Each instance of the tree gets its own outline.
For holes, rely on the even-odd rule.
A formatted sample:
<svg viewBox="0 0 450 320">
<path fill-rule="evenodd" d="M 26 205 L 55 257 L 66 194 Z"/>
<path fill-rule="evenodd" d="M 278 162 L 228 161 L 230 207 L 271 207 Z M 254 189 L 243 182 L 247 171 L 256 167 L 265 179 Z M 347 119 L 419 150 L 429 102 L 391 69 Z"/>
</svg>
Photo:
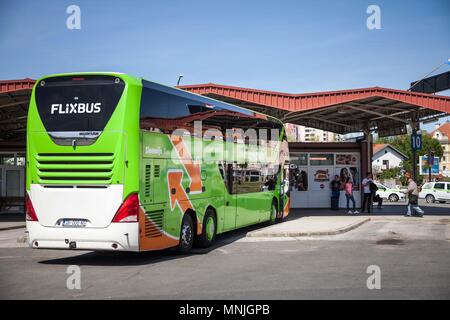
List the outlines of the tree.
<svg viewBox="0 0 450 320">
<path fill-rule="evenodd" d="M 399 177 L 400 175 L 401 168 L 399 167 L 393 167 L 395 168 L 391 168 L 383 170 L 381 173 L 377 174 L 377 178 L 384 180 L 387 179 L 394 179 Z"/>
<path fill-rule="evenodd" d="M 397 136 L 382 138 L 378 138 L 375 143 L 390 144 L 399 151 L 403 153 L 407 158 L 402 164 L 403 169 L 409 172 L 412 172 L 412 157 L 413 151 L 411 145 L 411 140 L 410 135 L 405 134 Z M 429 151 L 433 151 L 435 156 L 441 158 L 443 154 L 443 150 L 440 142 L 429 134 L 423 132 L 422 137 L 422 149 L 417 151 L 418 156 L 428 155 Z"/>
</svg>

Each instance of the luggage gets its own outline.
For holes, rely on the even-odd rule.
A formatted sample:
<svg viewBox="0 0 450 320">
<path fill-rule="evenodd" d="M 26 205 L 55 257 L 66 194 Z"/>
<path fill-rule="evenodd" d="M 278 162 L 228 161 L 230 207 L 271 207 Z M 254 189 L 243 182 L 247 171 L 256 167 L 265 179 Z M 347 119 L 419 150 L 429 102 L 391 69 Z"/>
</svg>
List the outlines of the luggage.
<svg viewBox="0 0 450 320">
<path fill-rule="evenodd" d="M 339 210 L 339 197 L 331 197 L 331 209 L 334 210 Z"/>
<path fill-rule="evenodd" d="M 414 205 L 418 205 L 418 197 L 417 195 L 409 194 L 408 198 L 409 202 L 409 204 Z"/>
</svg>

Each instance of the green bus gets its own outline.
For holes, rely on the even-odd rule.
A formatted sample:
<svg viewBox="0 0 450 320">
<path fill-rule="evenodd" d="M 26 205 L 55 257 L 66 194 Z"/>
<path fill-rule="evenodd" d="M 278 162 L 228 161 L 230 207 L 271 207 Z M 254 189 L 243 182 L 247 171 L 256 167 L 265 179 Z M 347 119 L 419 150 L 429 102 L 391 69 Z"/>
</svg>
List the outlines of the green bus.
<svg viewBox="0 0 450 320">
<path fill-rule="evenodd" d="M 205 247 L 212 245 L 217 234 L 264 221 L 279 222 L 289 214 L 288 176 L 289 160 L 286 136 L 283 125 L 280 121 L 269 116 L 217 100 L 121 73 L 75 73 L 46 76 L 36 81 L 30 101 L 27 128 L 26 171 L 26 214 L 29 245 L 33 248 L 57 248 L 93 250 L 144 251 L 177 247 L 180 252 L 188 252 L 193 245 Z"/>
</svg>

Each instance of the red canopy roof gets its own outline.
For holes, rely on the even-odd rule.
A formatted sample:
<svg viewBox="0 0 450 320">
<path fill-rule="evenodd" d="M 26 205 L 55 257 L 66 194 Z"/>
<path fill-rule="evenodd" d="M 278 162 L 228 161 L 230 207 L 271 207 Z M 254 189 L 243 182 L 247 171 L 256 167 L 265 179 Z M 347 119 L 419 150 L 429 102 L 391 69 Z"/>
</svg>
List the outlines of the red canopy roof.
<svg viewBox="0 0 450 320">
<path fill-rule="evenodd" d="M 401 126 L 414 121 L 423 121 L 431 118 L 444 116 L 450 113 L 450 97 L 419 93 L 401 90 L 377 87 L 355 89 L 312 93 L 295 94 L 253 89 L 209 83 L 205 84 L 181 86 L 179 88 L 192 92 L 209 96 L 278 117 L 286 122 L 294 123 L 340 133 L 344 133 L 362 131 L 366 129 L 376 130 L 385 127 Z"/>
</svg>

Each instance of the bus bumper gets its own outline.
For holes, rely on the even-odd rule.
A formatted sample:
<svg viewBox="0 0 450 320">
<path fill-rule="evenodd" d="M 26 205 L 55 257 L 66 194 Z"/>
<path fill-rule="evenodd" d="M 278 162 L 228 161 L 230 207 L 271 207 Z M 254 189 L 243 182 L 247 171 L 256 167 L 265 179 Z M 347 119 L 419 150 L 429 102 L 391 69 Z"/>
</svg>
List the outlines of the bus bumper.
<svg viewBox="0 0 450 320">
<path fill-rule="evenodd" d="M 27 221 L 26 225 L 28 233 L 28 243 L 30 247 L 35 248 L 60 249 L 95 250 L 128 251 L 139 251 L 139 227 L 138 223 L 111 223 L 107 228 L 79 228 L 47 227 L 43 226 L 37 221 Z"/>
</svg>

